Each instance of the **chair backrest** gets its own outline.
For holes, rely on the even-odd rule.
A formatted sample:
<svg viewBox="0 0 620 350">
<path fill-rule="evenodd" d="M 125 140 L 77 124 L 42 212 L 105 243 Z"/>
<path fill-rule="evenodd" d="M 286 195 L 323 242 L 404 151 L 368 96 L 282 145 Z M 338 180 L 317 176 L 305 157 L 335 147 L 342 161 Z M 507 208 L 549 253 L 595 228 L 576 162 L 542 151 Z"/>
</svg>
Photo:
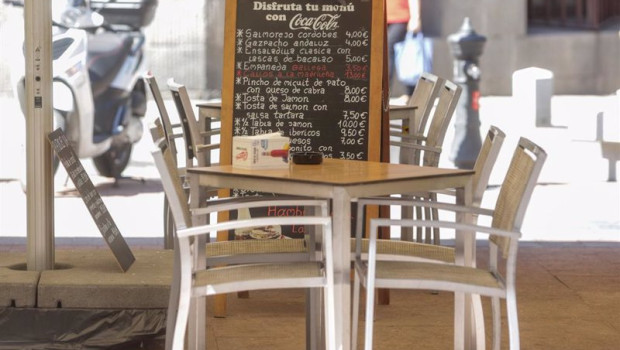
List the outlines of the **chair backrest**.
<svg viewBox="0 0 620 350">
<path fill-rule="evenodd" d="M 150 127 L 150 131 L 153 142 L 157 144 L 157 141 L 158 143 L 160 139 L 167 139 L 166 135 L 160 119 L 155 119 L 152 127 Z"/>
<path fill-rule="evenodd" d="M 430 118 L 430 124 L 425 135 L 424 146 L 441 148 L 445 137 L 446 132 L 458 103 L 462 88 L 451 81 L 445 80 L 443 85 L 439 91 L 438 102 Z M 422 160 L 422 165 L 427 166 L 438 166 L 440 153 L 434 152 L 429 152 L 425 151 Z"/>
<path fill-rule="evenodd" d="M 491 126 L 485 137 L 473 168 L 474 172 L 472 183 L 473 183 L 473 205 L 479 206 L 487 186 L 494 165 L 497 159 L 502 145 L 505 138 L 505 133 L 495 126 Z"/>
<path fill-rule="evenodd" d="M 414 127 L 411 131 L 412 134 L 417 134 L 423 132 L 436 99 L 439 93 L 441 87 L 444 83 L 444 79 L 430 73 L 426 72 L 422 73 L 408 102 L 408 106 L 416 107 L 414 121 Z"/>
<path fill-rule="evenodd" d="M 172 154 L 176 155 L 177 153 L 173 135 L 173 128 L 159 88 L 156 79 L 151 73 L 147 73 L 143 78 L 146 83 L 149 87 L 159 112 L 159 119 L 163 128 L 164 135 L 168 141 Z"/>
<path fill-rule="evenodd" d="M 186 157 L 186 167 L 189 168 L 194 165 L 194 157 L 197 161 L 197 166 L 205 166 L 207 165 L 204 157 L 198 156 L 199 149 L 198 148 L 201 138 L 197 120 L 193 111 L 190 99 L 185 86 L 177 83 L 171 78 L 166 82 L 172 94 L 172 97 L 180 119 L 184 137 Z"/>
<path fill-rule="evenodd" d="M 157 146 L 156 150 L 152 152 L 155 164 L 159 172 L 167 201 L 172 212 L 175 224 L 177 229 L 190 228 L 192 224 L 190 211 L 187 196 L 177 170 L 175 159 L 171 152 L 170 147 L 168 147 L 168 141 L 162 138 L 156 142 Z"/>
<path fill-rule="evenodd" d="M 520 231 L 525 212 L 547 155 L 545 151 L 531 141 L 525 138 L 521 138 L 514 153 L 503 182 L 497 199 L 492 221 L 492 226 L 499 229 Z M 491 236 L 491 240 L 496 243 L 505 256 L 508 252 L 510 240 L 505 237 Z"/>
</svg>

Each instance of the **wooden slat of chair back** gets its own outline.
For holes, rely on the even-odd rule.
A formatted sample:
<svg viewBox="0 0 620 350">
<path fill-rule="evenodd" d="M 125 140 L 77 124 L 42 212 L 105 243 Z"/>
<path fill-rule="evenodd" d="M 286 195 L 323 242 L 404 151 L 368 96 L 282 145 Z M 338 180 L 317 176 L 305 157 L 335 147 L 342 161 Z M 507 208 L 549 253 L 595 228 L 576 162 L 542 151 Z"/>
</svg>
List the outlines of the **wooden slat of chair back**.
<svg viewBox="0 0 620 350">
<path fill-rule="evenodd" d="M 430 73 L 424 72 L 421 76 L 408 102 L 409 107 L 410 106 L 416 107 L 415 114 L 415 119 L 414 130 L 410 130 L 410 133 L 414 134 L 418 134 L 424 131 L 430 114 L 441 87 L 444 83 L 444 79 Z"/>
<path fill-rule="evenodd" d="M 168 141 L 164 139 L 160 139 L 157 145 L 158 149 L 153 152 L 152 151 L 156 166 L 160 174 L 169 207 L 173 214 L 175 221 L 177 227 L 191 227 L 192 223 L 187 196 L 177 170 L 177 166 L 174 158 L 168 145 Z M 179 223 L 180 218 L 184 221 Z"/>
<path fill-rule="evenodd" d="M 207 165 L 203 157 L 198 156 L 199 151 L 197 146 L 201 139 L 197 121 L 185 86 L 177 83 L 171 78 L 166 82 L 169 88 L 180 119 L 184 137 L 186 156 L 186 167 L 191 168 L 194 164 L 194 157 L 197 161 L 197 166 L 205 166 Z"/>
<path fill-rule="evenodd" d="M 524 215 L 543 164 L 546 158 L 546 152 L 541 148 L 526 138 L 521 138 L 517 146 L 503 182 L 497 200 L 492 222 L 492 226 L 499 229 L 520 231 Z M 510 240 L 505 237 L 491 236 L 490 240 L 496 243 L 505 256 L 508 252 Z"/>
<path fill-rule="evenodd" d="M 156 144 L 162 139 L 168 140 L 165 134 L 165 131 L 161 123 L 161 119 L 155 119 L 152 127 L 150 127 L 150 131 L 153 142 Z"/>
<path fill-rule="evenodd" d="M 406 146 L 410 144 L 415 144 L 419 142 L 418 138 L 424 131 L 430 114 L 434 106 L 441 87 L 444 83 L 444 79 L 425 71 L 421 76 L 408 102 L 408 106 L 415 107 L 412 111 L 408 113 L 408 118 L 402 119 L 401 123 L 390 125 L 391 129 L 390 134 L 391 139 L 390 144 L 399 148 L 399 158 L 398 162 L 402 164 L 420 164 L 419 155 L 421 153 Z"/>
<path fill-rule="evenodd" d="M 505 137 L 505 133 L 495 126 L 491 126 L 489 130 L 488 130 L 473 168 L 474 172 L 472 181 L 473 187 L 473 205 L 479 206 L 488 184 L 492 169 L 496 161 Z"/>
<path fill-rule="evenodd" d="M 441 148 L 445 137 L 446 132 L 458 103 L 462 88 L 450 81 L 446 80 L 439 93 L 437 105 L 430 120 L 424 144 L 425 146 Z M 427 166 L 438 166 L 440 153 L 434 152 L 424 152 L 422 165 Z"/>
<path fill-rule="evenodd" d="M 177 154 L 176 145 L 173 140 L 174 138 L 173 127 L 169 117 L 169 115 L 155 77 L 150 73 L 144 76 L 144 80 L 149 87 L 159 112 L 159 118 L 158 118 L 161 122 L 165 136 L 168 141 L 169 145 L 167 146 L 171 148 L 171 152 L 175 155 Z"/>
</svg>

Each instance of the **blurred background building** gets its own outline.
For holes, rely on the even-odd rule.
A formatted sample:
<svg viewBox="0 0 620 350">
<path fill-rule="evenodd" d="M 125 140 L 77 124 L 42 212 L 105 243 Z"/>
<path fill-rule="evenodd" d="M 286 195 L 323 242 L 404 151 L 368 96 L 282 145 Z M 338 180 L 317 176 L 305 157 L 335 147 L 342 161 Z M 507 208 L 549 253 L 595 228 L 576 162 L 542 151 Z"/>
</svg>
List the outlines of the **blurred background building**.
<svg viewBox="0 0 620 350">
<path fill-rule="evenodd" d="M 432 38 L 434 49 L 434 73 L 447 77 L 452 77 L 452 58 L 445 38 L 459 29 L 465 17 L 469 17 L 476 31 L 488 39 L 480 63 L 483 76 L 480 87 L 482 95 L 512 95 L 512 72 L 529 67 L 538 67 L 551 71 L 554 76 L 554 94 L 593 94 L 602 95 L 614 93 L 620 86 L 620 0 L 422 0 L 422 12 L 425 36 Z M 220 97 L 221 91 L 225 0 L 160 0 L 153 24 L 146 28 L 151 71 L 160 79 L 172 77 L 185 84 L 194 96 L 207 99 Z M 21 45 L 19 30 L 23 31 L 21 20 L 22 9 L 0 4 L 0 95 L 11 94 L 10 73 L 10 61 Z"/>
</svg>

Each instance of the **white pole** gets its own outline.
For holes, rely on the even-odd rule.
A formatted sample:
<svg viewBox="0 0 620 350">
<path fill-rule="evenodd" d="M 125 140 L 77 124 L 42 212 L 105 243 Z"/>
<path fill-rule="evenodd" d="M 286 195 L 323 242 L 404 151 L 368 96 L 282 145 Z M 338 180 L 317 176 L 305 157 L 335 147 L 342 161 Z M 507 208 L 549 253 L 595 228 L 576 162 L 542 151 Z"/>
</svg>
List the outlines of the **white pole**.
<svg viewBox="0 0 620 350">
<path fill-rule="evenodd" d="M 53 269 L 54 265 L 54 220 L 53 201 L 54 197 L 52 165 L 52 149 L 47 139 L 47 135 L 52 131 L 52 70 L 51 47 L 51 1 L 43 0 L 25 0 L 24 17 L 25 46 L 26 124 L 26 159 L 27 207 L 27 269 L 38 271 Z"/>
</svg>

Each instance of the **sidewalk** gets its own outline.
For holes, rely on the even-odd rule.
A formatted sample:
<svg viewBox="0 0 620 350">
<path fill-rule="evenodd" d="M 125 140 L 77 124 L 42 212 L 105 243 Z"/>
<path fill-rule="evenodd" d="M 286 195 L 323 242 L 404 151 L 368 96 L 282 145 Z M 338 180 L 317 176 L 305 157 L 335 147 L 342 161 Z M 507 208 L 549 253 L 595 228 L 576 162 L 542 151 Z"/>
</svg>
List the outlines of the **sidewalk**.
<svg viewBox="0 0 620 350">
<path fill-rule="evenodd" d="M 499 127 L 508 135 L 492 176 L 483 205 L 492 206 L 515 146 L 520 136 L 528 137 L 546 150 L 548 157 L 522 227 L 524 241 L 609 241 L 620 242 L 620 183 L 607 181 L 607 163 L 601 156 L 599 143 L 594 142 L 596 131 L 596 115 L 602 111 L 609 115 L 618 112 L 617 96 L 555 96 L 552 100 L 552 127 L 535 128 L 533 116 L 521 115 L 510 97 L 483 97 L 480 101 L 481 136 L 485 134 L 491 124 Z M 152 142 L 146 131 L 143 139 L 134 146 L 131 163 L 124 174 L 128 178 L 120 181 L 117 188 L 111 180 L 98 176 L 89 158 L 81 161 L 91 177 L 122 234 L 125 238 L 162 238 L 162 208 L 163 194 L 150 153 Z M 5 125 L 0 130 L 0 242 L 5 237 L 26 237 L 26 198 L 18 180 L 24 159 L 22 148 L 25 124 L 18 107 L 11 98 L 0 98 Z M 56 189 L 55 206 L 56 237 L 101 237 L 97 229 L 64 170 L 60 168 L 55 178 Z M 454 129 L 450 126 L 439 166 L 454 167 L 448 158 Z M 144 125 L 150 124 L 155 118 L 156 108 L 151 103 Z"/>
</svg>

